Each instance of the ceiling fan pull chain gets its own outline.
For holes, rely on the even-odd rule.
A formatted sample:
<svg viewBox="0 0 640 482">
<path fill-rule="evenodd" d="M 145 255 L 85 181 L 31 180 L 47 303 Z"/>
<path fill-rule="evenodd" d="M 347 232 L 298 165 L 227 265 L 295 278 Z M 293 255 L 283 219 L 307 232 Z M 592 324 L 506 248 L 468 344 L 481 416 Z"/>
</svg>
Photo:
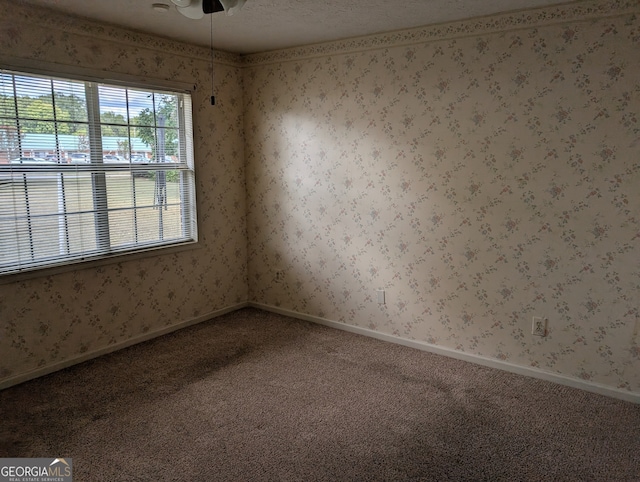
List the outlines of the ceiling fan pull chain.
<svg viewBox="0 0 640 482">
<path fill-rule="evenodd" d="M 215 105 L 214 79 L 214 60 L 213 37 L 213 15 L 211 15 L 211 21 L 210 19 L 211 24 L 210 37 L 211 71 L 211 106 Z"/>
</svg>

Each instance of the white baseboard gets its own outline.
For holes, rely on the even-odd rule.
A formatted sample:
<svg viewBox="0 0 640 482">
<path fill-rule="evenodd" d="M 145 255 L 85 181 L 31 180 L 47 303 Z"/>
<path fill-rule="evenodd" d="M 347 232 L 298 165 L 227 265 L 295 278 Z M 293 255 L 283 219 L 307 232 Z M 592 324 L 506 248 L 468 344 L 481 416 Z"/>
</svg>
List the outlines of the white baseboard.
<svg viewBox="0 0 640 482">
<path fill-rule="evenodd" d="M 350 325 L 273 306 L 250 302 L 249 306 L 295 318 L 320 324 L 334 328 L 425 351 L 465 361 L 522 375 L 540 379 L 631 402 L 640 405 L 640 393 L 620 390 L 609 386 L 544 371 L 536 368 L 517 365 L 490 358 L 457 351 L 420 341 L 412 340 L 378 332 L 365 328 Z"/>
<path fill-rule="evenodd" d="M 535 368 L 522 366 L 508 363 L 498 360 L 458 351 L 420 341 L 412 340 L 378 332 L 365 328 L 350 325 L 269 305 L 251 302 L 244 302 L 208 313 L 183 322 L 140 335 L 122 342 L 89 352 L 82 355 L 1 380 L 0 381 L 0 390 L 25 382 L 112 352 L 215 318 L 248 306 L 311 322 L 397 344 L 465 361 L 522 375 L 540 379 L 635 403 L 640 405 L 640 393 L 620 390 L 612 387 L 548 372 Z"/>
<path fill-rule="evenodd" d="M 118 350 L 185 328 L 223 315 L 248 306 L 250 305 L 246 302 L 238 304 L 207 313 L 180 323 L 142 334 L 119 343 L 111 345 L 89 352 L 85 353 L 80 356 L 72 358 L 36 369 L 28 372 L 4 379 L 0 381 L 0 390 L 28 381 L 83 362 Z"/>
</svg>

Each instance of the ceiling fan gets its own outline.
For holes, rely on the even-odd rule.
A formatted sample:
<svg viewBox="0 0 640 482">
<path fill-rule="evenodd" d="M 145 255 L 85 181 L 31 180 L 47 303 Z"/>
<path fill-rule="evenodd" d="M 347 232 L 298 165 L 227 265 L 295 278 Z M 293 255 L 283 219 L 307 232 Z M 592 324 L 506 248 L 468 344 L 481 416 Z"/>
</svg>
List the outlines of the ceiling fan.
<svg viewBox="0 0 640 482">
<path fill-rule="evenodd" d="M 233 15 L 234 13 L 242 8 L 246 0 L 170 0 L 175 4 L 178 11 L 185 16 L 192 19 L 199 19 L 203 18 L 205 14 L 209 14 L 224 11 L 229 15 Z"/>
</svg>

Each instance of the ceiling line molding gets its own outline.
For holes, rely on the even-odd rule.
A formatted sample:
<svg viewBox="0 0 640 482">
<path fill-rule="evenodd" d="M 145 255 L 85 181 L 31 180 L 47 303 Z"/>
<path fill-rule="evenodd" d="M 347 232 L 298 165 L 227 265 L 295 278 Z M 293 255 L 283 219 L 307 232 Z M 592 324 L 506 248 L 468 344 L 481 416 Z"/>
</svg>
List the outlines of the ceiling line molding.
<svg viewBox="0 0 640 482">
<path fill-rule="evenodd" d="M 531 28 L 587 21 L 610 17 L 616 17 L 640 12 L 640 0 L 595 0 L 591 1 L 580 1 L 556 6 L 539 8 L 445 23 L 440 24 L 354 38 L 262 53 L 242 55 L 241 60 L 245 66 L 254 66 L 342 54 L 396 47 L 435 41 L 467 37 L 485 34 L 492 34 Z"/>
<path fill-rule="evenodd" d="M 224 64 L 234 67 L 246 67 L 326 56 L 410 45 L 414 44 L 553 25 L 640 13 L 640 0 L 578 0 L 578 1 L 557 6 L 538 8 L 397 31 L 254 54 L 242 55 L 218 50 L 214 50 L 214 61 L 218 64 Z M 61 13 L 48 8 L 44 15 L 41 8 L 36 16 L 33 9 L 25 4 L 9 0 L 0 0 L 0 37 L 19 25 L 29 24 L 40 27 L 43 31 L 56 30 L 90 39 L 107 41 L 129 47 L 141 48 L 210 62 L 210 49 L 203 46 L 185 43 Z"/>
<path fill-rule="evenodd" d="M 9 0 L 0 0 L 0 37 L 4 31 L 9 31 L 17 25 L 31 24 L 40 28 L 45 32 L 52 30 L 62 31 L 68 34 L 86 37 L 92 40 L 104 40 L 129 47 L 141 48 L 164 53 L 169 53 L 189 58 L 210 61 L 210 49 L 203 46 L 185 43 L 161 37 L 95 21 L 80 17 L 76 17 L 49 9 L 39 9 L 38 15 L 34 15 L 33 7 L 17 2 Z M 219 64 L 224 64 L 235 67 L 241 67 L 241 55 L 214 49 L 214 61 Z M 43 40 L 47 37 L 45 33 Z"/>
</svg>

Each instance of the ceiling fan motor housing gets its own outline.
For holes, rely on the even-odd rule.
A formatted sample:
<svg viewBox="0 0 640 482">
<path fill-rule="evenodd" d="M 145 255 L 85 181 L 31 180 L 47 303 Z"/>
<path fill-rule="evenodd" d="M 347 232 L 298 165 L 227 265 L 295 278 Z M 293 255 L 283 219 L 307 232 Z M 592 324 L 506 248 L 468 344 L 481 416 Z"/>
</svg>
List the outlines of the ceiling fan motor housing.
<svg viewBox="0 0 640 482">
<path fill-rule="evenodd" d="M 224 11 L 224 8 L 222 4 L 221 4 L 219 0 L 203 0 L 203 12 L 206 14 L 216 13 L 217 12 Z"/>
</svg>

